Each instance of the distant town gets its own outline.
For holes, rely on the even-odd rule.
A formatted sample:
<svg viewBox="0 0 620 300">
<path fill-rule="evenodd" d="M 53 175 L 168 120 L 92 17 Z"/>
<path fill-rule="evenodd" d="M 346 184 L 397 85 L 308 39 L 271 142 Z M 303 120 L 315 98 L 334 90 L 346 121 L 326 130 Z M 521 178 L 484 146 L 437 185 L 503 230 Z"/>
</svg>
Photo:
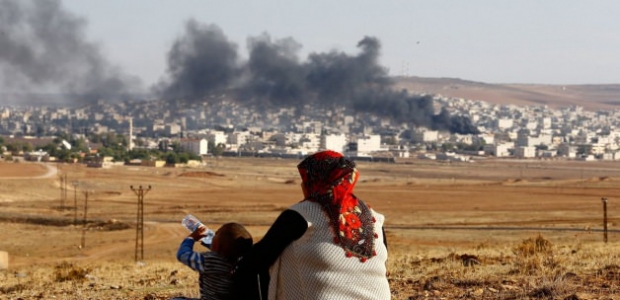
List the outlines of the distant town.
<svg viewBox="0 0 620 300">
<path fill-rule="evenodd" d="M 294 108 L 242 106 L 222 95 L 201 102 L 134 101 L 116 102 L 98 101 L 91 105 L 76 107 L 44 106 L 0 106 L 0 153 L 6 160 L 18 156 L 37 161 L 83 162 L 98 167 L 123 163 L 154 165 L 185 163 L 201 163 L 201 159 L 210 156 L 247 156 L 297 158 L 324 149 L 334 150 L 356 159 L 394 162 L 400 159 L 412 158 L 458 162 L 467 162 L 477 158 L 491 157 L 531 159 L 619 160 L 620 126 L 620 111 L 587 111 L 577 105 L 556 110 L 545 106 L 532 106 L 498 105 L 480 101 L 446 97 L 439 95 L 432 96 L 435 113 L 443 109 L 452 115 L 467 118 L 478 129 L 479 133 L 461 134 L 417 125 L 367 113 L 357 113 L 343 107 L 319 108 L 308 106 Z"/>
</svg>

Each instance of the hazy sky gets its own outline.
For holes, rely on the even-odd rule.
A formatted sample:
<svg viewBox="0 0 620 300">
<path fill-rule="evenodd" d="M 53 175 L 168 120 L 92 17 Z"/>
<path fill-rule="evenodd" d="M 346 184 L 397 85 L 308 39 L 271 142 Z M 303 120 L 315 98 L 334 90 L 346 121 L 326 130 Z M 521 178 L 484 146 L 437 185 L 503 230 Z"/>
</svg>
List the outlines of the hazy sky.
<svg viewBox="0 0 620 300">
<path fill-rule="evenodd" d="M 65 9 L 87 20 L 86 39 L 99 43 L 110 61 L 122 67 L 126 73 L 141 77 L 144 84 L 149 85 L 155 82 L 165 73 L 167 53 L 176 37 L 183 33 L 185 22 L 192 17 L 203 24 L 217 24 L 230 39 L 238 44 L 240 56 L 247 57 L 246 38 L 267 32 L 275 39 L 291 37 L 302 45 L 301 58 L 305 60 L 308 53 L 336 49 L 352 54 L 357 53 L 356 43 L 365 36 L 376 36 L 382 43 L 381 64 L 388 68 L 391 75 L 405 75 L 429 77 L 449 77 L 493 83 L 540 83 L 563 84 L 594 83 L 620 83 L 620 0 L 527 0 L 509 1 L 487 0 L 366 1 L 331 0 L 295 1 L 274 0 L 242 1 L 174 0 L 62 0 Z"/>
</svg>

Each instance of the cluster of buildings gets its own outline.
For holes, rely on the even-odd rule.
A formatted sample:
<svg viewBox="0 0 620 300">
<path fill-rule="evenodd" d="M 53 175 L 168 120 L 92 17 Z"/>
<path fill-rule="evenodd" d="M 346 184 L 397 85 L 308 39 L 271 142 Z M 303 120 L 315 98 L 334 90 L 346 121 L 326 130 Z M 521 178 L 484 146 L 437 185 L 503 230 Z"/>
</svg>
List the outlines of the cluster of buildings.
<svg viewBox="0 0 620 300">
<path fill-rule="evenodd" d="M 472 134 L 457 134 L 436 130 L 367 113 L 358 113 L 343 107 L 320 108 L 307 106 L 295 108 L 243 106 L 221 95 L 204 101 L 188 102 L 142 101 L 113 103 L 102 100 L 84 107 L 4 107 L 0 106 L 0 136 L 51 136 L 69 132 L 75 135 L 101 134 L 113 132 L 131 136 L 129 147 L 160 147 L 162 143 L 178 142 L 185 151 L 200 155 L 208 155 L 210 147 L 217 147 L 223 155 L 288 156 L 297 157 L 323 149 L 331 149 L 352 157 L 369 158 L 404 158 L 412 156 L 429 159 L 466 161 L 475 156 L 513 157 L 518 158 L 561 158 L 591 160 L 598 159 L 611 160 L 620 159 L 620 111 L 587 111 L 577 106 L 555 109 L 543 106 L 498 105 L 480 101 L 434 95 L 435 106 L 447 109 L 451 114 L 466 117 L 477 127 L 480 133 Z"/>
</svg>

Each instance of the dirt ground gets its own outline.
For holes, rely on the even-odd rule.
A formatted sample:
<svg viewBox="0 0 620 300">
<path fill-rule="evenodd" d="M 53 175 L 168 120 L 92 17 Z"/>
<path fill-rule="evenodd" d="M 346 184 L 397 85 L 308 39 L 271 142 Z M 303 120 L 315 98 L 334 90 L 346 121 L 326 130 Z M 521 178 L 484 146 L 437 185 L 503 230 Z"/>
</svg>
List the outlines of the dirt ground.
<svg viewBox="0 0 620 300">
<path fill-rule="evenodd" d="M 24 266 L 40 263 L 52 263 L 68 259 L 81 261 L 131 259 L 135 256 L 138 197 L 131 188 L 151 188 L 144 195 L 144 259 L 174 259 L 178 244 L 187 233 L 179 223 L 185 214 L 192 213 L 214 229 L 227 222 L 235 221 L 246 225 L 258 241 L 280 212 L 301 199 L 296 160 L 240 158 L 211 159 L 206 167 L 173 169 L 126 166 L 107 169 L 87 168 L 81 165 L 44 165 L 36 163 L 0 163 L 0 250 L 9 252 L 11 266 Z M 608 197 L 609 239 L 617 239 L 620 235 L 615 230 L 620 223 L 620 209 L 614 196 L 619 194 L 620 163 L 551 161 L 483 160 L 467 163 L 450 164 L 431 161 L 412 160 L 395 164 L 359 162 L 360 177 L 355 193 L 386 217 L 385 228 L 391 250 L 408 251 L 415 249 L 448 249 L 480 245 L 499 245 L 541 233 L 555 241 L 598 241 L 602 240 L 603 214 L 601 198 Z M 85 213 L 88 225 L 83 226 Z"/>
</svg>

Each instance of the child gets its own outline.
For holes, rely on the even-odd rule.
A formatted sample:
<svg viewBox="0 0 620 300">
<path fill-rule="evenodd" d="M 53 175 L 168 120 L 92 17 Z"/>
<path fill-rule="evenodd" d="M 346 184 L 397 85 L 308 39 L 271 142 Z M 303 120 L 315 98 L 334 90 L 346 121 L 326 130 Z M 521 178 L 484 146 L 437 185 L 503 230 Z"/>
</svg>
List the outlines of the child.
<svg viewBox="0 0 620 300">
<path fill-rule="evenodd" d="M 232 275 L 235 264 L 242 254 L 249 250 L 252 246 L 253 242 L 251 234 L 241 225 L 237 223 L 227 223 L 218 229 L 213 238 L 210 252 L 205 252 L 201 253 L 193 251 L 194 243 L 206 235 L 206 228 L 201 226 L 189 235 L 181 244 L 177 254 L 177 259 L 181 262 L 199 273 L 199 283 L 201 296 L 201 300 L 212 300 L 233 299 L 233 284 Z"/>
</svg>

